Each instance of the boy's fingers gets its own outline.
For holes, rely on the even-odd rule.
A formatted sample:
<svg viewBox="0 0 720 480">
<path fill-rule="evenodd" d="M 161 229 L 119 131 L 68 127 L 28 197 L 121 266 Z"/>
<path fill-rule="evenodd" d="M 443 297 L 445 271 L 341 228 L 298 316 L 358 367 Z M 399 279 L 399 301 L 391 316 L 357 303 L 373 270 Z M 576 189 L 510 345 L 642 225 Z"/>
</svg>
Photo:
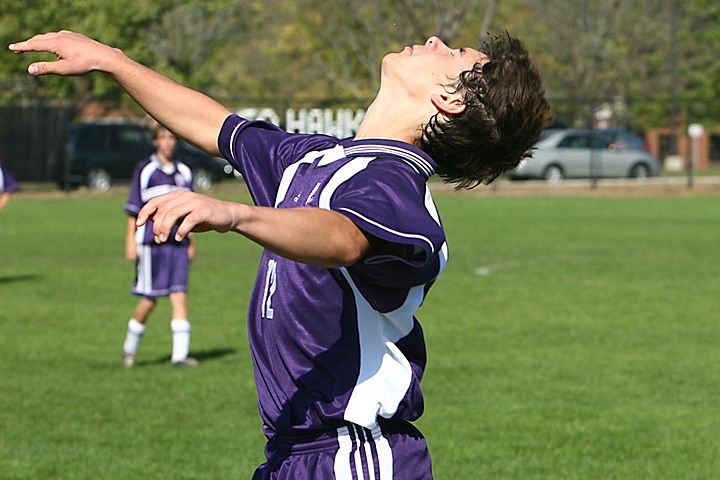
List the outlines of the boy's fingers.
<svg viewBox="0 0 720 480">
<path fill-rule="evenodd" d="M 61 69 L 56 66 L 61 62 L 37 62 L 29 65 L 27 70 L 30 75 L 41 76 L 52 74 L 62 74 Z"/>
<path fill-rule="evenodd" d="M 156 212 L 156 208 L 149 203 L 155 199 L 153 199 L 140 210 L 137 217 L 136 222 L 136 226 L 141 226 L 145 224 Z"/>
<path fill-rule="evenodd" d="M 51 48 L 49 43 L 46 39 L 50 34 L 44 34 L 35 36 L 28 40 L 11 44 L 7 47 L 16 54 L 35 51 L 36 52 L 45 52 L 57 54 L 55 50 Z M 56 66 L 59 62 L 35 62 L 28 66 L 27 70 L 29 74 L 39 76 L 62 72 Z"/>
<path fill-rule="evenodd" d="M 187 202 L 181 191 L 176 191 L 150 200 L 141 211 L 145 220 L 150 219 L 153 221 L 153 230 L 156 241 L 163 242 L 167 241 L 170 234 L 174 226 L 182 223 L 185 217 L 190 211 L 187 206 Z"/>
<path fill-rule="evenodd" d="M 10 44 L 8 48 L 15 53 L 21 53 L 33 51 L 40 52 L 56 53 L 56 50 L 52 47 L 53 43 L 52 41 L 58 34 L 54 32 L 49 32 L 51 33 L 39 34 L 34 36 L 27 40 Z M 70 33 L 68 32 L 60 32 L 63 33 Z"/>
</svg>

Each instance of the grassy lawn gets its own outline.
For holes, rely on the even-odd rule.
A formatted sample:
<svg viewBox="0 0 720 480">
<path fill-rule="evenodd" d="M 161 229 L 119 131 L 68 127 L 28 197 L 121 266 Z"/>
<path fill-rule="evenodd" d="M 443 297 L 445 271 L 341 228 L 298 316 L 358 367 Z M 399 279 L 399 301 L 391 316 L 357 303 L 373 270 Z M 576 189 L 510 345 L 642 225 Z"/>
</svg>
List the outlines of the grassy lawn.
<svg viewBox="0 0 720 480">
<path fill-rule="evenodd" d="M 428 342 L 429 364 L 425 377 L 426 413 L 418 423 L 430 443 L 437 479 L 720 479 L 720 314 L 717 297 L 720 287 L 720 197 L 537 198 L 438 194 L 436 198 L 450 241 L 450 263 L 418 314 Z M 245 313 L 260 249 L 235 235 L 200 234 L 197 258 L 192 268 L 189 307 L 193 326 L 192 353 L 203 361 L 197 371 L 170 368 L 169 305 L 161 301 L 149 322 L 135 370 L 120 369 L 120 348 L 135 299 L 129 294 L 134 268 L 124 259 L 125 192 L 15 197 L 0 217 L 0 479 L 196 479 L 249 478 L 263 458 L 263 443 L 245 330 Z M 249 198 L 230 190 L 220 195 L 246 202 Z"/>
</svg>

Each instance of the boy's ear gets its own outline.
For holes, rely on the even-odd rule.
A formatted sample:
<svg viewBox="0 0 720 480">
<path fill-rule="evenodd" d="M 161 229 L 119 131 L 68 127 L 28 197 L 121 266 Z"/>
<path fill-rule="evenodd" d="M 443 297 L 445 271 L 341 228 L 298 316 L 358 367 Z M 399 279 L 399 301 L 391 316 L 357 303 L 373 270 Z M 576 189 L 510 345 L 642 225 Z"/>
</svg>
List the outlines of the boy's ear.
<svg viewBox="0 0 720 480">
<path fill-rule="evenodd" d="M 431 95 L 431 101 L 438 111 L 446 115 L 456 115 L 462 113 L 465 109 L 466 106 L 460 93 L 449 93 L 445 92 L 443 93 L 435 93 Z"/>
</svg>

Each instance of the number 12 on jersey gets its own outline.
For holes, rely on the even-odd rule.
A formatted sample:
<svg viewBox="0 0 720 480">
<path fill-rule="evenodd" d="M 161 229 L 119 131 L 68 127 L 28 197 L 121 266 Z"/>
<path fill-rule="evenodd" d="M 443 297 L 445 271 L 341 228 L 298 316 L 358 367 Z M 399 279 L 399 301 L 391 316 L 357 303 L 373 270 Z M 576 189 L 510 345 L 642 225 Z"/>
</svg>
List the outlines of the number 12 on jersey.
<svg viewBox="0 0 720 480">
<path fill-rule="evenodd" d="M 272 306 L 272 297 L 276 290 L 277 276 L 276 268 L 277 262 L 272 259 L 268 261 L 268 265 L 265 282 L 262 306 L 262 317 L 268 319 L 272 319 L 274 312 Z"/>
</svg>

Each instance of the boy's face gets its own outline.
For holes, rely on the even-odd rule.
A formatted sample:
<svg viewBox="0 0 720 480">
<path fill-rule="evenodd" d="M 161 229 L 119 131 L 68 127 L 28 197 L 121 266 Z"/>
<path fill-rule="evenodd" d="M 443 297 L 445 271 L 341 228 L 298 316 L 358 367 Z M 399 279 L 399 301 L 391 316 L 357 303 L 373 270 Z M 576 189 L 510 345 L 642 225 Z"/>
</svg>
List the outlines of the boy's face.
<svg viewBox="0 0 720 480">
<path fill-rule="evenodd" d="M 471 48 L 451 49 L 436 37 L 430 37 L 424 45 L 407 46 L 402 52 L 388 54 L 383 60 L 383 81 L 400 82 L 410 93 L 422 95 L 436 91 L 439 85 L 446 85 L 455 83 L 461 72 L 472 69 L 476 63 L 484 64 L 491 60 L 485 54 Z"/>
<path fill-rule="evenodd" d="M 177 142 L 177 138 L 170 131 L 166 130 L 159 130 L 154 138 L 153 143 L 157 149 L 157 153 L 167 158 L 172 158 L 174 150 L 176 146 Z"/>
</svg>

